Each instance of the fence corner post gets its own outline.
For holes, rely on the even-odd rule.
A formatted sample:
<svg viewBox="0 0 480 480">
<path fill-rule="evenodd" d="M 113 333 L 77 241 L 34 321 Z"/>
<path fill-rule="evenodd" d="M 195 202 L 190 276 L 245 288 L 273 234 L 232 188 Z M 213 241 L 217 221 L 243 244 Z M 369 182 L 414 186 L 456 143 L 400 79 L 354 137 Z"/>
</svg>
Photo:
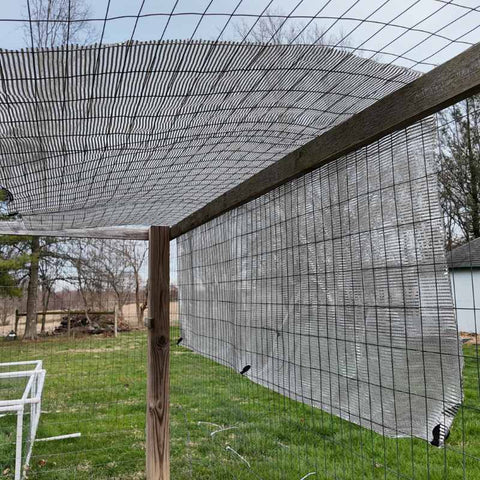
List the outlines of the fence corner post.
<svg viewBox="0 0 480 480">
<path fill-rule="evenodd" d="M 169 261 L 169 251 L 170 231 L 169 227 L 151 226 L 149 232 L 149 301 L 148 311 L 150 319 L 148 326 L 147 378 L 146 461 L 146 474 L 147 480 L 169 480 L 170 476 L 169 455 L 169 345 L 170 341 L 169 300 L 169 286 L 170 282 Z"/>
</svg>

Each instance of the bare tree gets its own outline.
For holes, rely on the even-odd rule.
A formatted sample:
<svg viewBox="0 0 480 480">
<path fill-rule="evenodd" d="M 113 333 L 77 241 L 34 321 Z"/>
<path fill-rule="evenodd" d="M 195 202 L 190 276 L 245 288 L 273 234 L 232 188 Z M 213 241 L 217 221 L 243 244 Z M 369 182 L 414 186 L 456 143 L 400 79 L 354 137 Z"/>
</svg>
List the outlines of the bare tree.
<svg viewBox="0 0 480 480">
<path fill-rule="evenodd" d="M 74 43 L 86 44 L 92 41 L 95 35 L 95 33 L 88 20 L 91 16 L 90 8 L 84 0 L 27 0 L 25 16 L 26 21 L 23 26 L 24 37 L 26 44 L 30 46 L 47 48 Z"/>
<path fill-rule="evenodd" d="M 95 242 L 95 247 L 92 251 L 89 265 L 97 278 L 101 280 L 103 284 L 109 292 L 113 292 L 117 308 L 121 318 L 123 317 L 122 311 L 123 307 L 127 302 L 129 296 L 133 288 L 133 278 L 130 266 L 127 264 L 122 241 L 108 241 L 100 240 Z"/>
<path fill-rule="evenodd" d="M 234 29 L 239 40 L 252 41 L 252 42 L 276 44 L 289 44 L 326 45 L 341 49 L 350 46 L 345 36 L 341 31 L 335 33 L 322 29 L 317 21 L 313 21 L 303 22 L 296 19 L 288 19 L 282 11 L 277 9 L 268 9 L 252 26 L 242 20 L 234 25 Z"/>
<path fill-rule="evenodd" d="M 440 192 L 441 202 L 444 213 L 447 235 L 447 249 L 451 248 L 457 244 L 480 237 L 480 94 L 459 103 L 439 114 L 440 126 L 439 130 Z"/>
<path fill-rule="evenodd" d="M 96 293 L 101 295 L 101 289 L 100 282 L 93 271 L 90 260 L 90 254 L 93 248 L 92 244 L 94 240 L 71 240 L 65 244 L 63 259 L 70 265 L 64 279 L 76 288 L 80 295 L 86 318 L 90 321 L 89 311 L 93 310 L 95 306 L 95 301 Z"/>
<path fill-rule="evenodd" d="M 125 241 L 105 240 L 79 240 L 70 242 L 65 257 L 71 265 L 71 270 L 68 279 L 79 291 L 83 300 L 86 316 L 95 305 L 100 308 L 105 308 L 105 302 L 113 297 L 118 310 L 122 316 L 122 308 L 129 301 L 134 291 L 137 304 L 137 315 L 143 314 L 144 309 L 143 305 L 141 269 L 146 257 L 146 250 L 139 245 Z"/>
<path fill-rule="evenodd" d="M 0 299 L 0 323 L 3 327 L 10 323 L 10 319 L 14 312 L 15 307 L 15 303 L 13 297 L 4 297 Z"/>
<path fill-rule="evenodd" d="M 37 339 L 37 320 L 38 294 L 39 286 L 42 286 L 42 291 L 48 283 L 51 290 L 55 281 L 53 278 L 49 278 L 47 274 L 53 274 L 53 270 L 48 268 L 48 262 L 51 262 L 59 256 L 55 250 L 58 240 L 53 238 L 46 238 L 32 237 L 29 239 L 30 257 L 28 272 L 27 302 L 26 311 L 26 318 L 24 339 Z M 42 321 L 43 332 L 44 326 Z"/>
<path fill-rule="evenodd" d="M 132 272 L 134 281 L 137 323 L 139 327 L 143 324 L 144 311 L 146 310 L 148 298 L 148 289 L 146 284 L 142 290 L 142 281 L 141 272 L 147 257 L 147 249 L 144 242 L 131 241 L 125 241 L 123 247 L 123 253 L 126 263 L 130 268 Z"/>
<path fill-rule="evenodd" d="M 55 284 L 64 277 L 63 268 L 64 261 L 57 250 L 56 254 L 48 255 L 39 265 L 39 284 L 41 288 L 42 317 L 41 324 L 41 333 L 44 334 L 46 329 L 46 318 L 51 298 L 54 293 Z"/>
<path fill-rule="evenodd" d="M 23 25 L 23 29 L 26 45 L 33 47 L 50 48 L 74 42 L 81 43 L 87 42 L 92 36 L 92 31 L 87 20 L 90 14 L 88 6 L 84 0 L 26 0 L 25 21 Z M 27 291 L 27 310 L 24 339 L 37 339 L 37 311 L 39 265 L 42 254 L 42 245 L 37 237 L 30 240 L 31 252 L 31 259 L 28 273 L 29 283 Z M 36 154 L 44 157 L 47 153 L 43 151 L 43 143 L 40 135 L 39 141 L 40 147 Z M 38 111 L 39 117 L 48 116 L 48 112 Z"/>
<path fill-rule="evenodd" d="M 37 339 L 37 304 L 38 290 L 39 268 L 39 261 L 41 250 L 40 245 L 40 241 L 38 237 L 32 237 L 31 242 L 31 256 L 28 274 L 29 279 L 27 293 L 27 307 L 25 328 L 24 339 Z"/>
</svg>

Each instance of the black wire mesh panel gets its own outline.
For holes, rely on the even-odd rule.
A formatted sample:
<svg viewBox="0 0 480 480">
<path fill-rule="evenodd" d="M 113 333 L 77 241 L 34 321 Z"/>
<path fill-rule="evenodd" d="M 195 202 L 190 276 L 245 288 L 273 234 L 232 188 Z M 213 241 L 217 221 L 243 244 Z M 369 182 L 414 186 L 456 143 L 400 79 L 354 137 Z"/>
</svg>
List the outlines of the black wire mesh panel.
<svg viewBox="0 0 480 480">
<path fill-rule="evenodd" d="M 286 185 L 185 235 L 178 240 L 180 313 L 182 344 L 201 354 L 238 371 L 252 380 L 293 399 L 315 406 L 387 436 L 413 436 L 422 438 L 437 446 L 442 445 L 462 400 L 461 385 L 462 361 L 445 259 L 442 220 L 439 206 L 434 153 L 435 127 L 430 119 L 385 138 Z"/>
</svg>

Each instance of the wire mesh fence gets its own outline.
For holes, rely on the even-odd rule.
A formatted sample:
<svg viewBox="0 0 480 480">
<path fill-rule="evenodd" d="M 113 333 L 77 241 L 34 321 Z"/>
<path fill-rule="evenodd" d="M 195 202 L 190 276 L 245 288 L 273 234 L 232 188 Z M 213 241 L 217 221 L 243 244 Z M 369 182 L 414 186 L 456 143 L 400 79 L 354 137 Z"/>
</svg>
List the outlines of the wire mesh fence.
<svg viewBox="0 0 480 480">
<path fill-rule="evenodd" d="M 435 122 L 430 119 L 395 134 L 294 181 L 179 238 L 180 344 L 205 357 L 203 368 L 211 406 L 192 416 L 191 429 L 203 445 L 211 445 L 216 454 L 204 464 L 211 478 L 302 478 L 306 475 L 316 478 L 475 478 L 479 468 L 475 421 L 478 410 L 478 388 L 476 324 L 476 241 L 455 249 L 452 238 L 462 243 L 461 223 L 466 211 L 459 207 L 457 218 L 445 214 L 445 191 L 452 187 L 452 173 L 446 177 L 448 150 L 442 142 L 435 143 Z M 462 140 L 478 151 L 478 126 Z M 443 135 L 447 119 L 451 125 L 453 109 L 438 118 L 438 132 Z M 473 175 L 478 167 L 478 159 L 474 158 Z M 468 310 L 469 320 L 461 319 Z"/>
<path fill-rule="evenodd" d="M 2 437 L 13 437 L 15 442 L 2 444 L 5 449 L 3 453 L 4 458 L 13 458 L 15 480 L 23 478 L 30 462 L 41 413 L 41 402 L 46 371 L 42 367 L 42 360 L 22 361 L 0 363 L 0 377 L 2 385 L 2 393 L 0 407 L 2 417 L 6 417 L 2 426 L 4 431 Z M 3 470 L 4 475 L 9 474 L 10 468 Z"/>
<path fill-rule="evenodd" d="M 171 477 L 181 479 L 458 479 L 480 479 L 478 321 L 480 272 L 480 124 L 478 96 L 473 96 L 431 119 L 419 107 L 421 121 L 382 138 L 296 178 L 229 211 L 180 236 L 171 261 L 170 318 L 171 340 L 170 417 Z M 319 2 L 275 0 L 135 1 L 28 0 L 2 3 L 0 14 L 0 232 L 88 232 L 89 227 L 177 225 L 288 155 L 478 43 L 480 6 L 464 0 L 367 0 Z M 115 240 L 1 237 L 0 242 L 0 425 L 0 475 L 6 478 L 85 479 L 145 479 L 147 362 L 149 316 L 145 245 Z M 41 361 L 42 375 L 19 376 L 21 361 Z M 471 75 L 467 67 L 451 78 Z M 390 116 L 403 112 L 394 105 Z"/>
<path fill-rule="evenodd" d="M 153 225 L 172 225 L 268 165 L 414 79 L 476 43 L 480 20 L 479 8 L 452 1 L 411 0 L 404 4 L 390 0 L 343 2 L 327 1 L 318 6 L 304 0 L 293 3 L 282 0 L 223 2 L 210 0 L 191 5 L 185 0 L 158 3 L 150 1 L 116 2 L 104 0 L 90 4 L 73 0 L 54 0 L 45 5 L 46 0 L 27 0 L 23 12 L 18 6 L 0 17 L 2 24 L 18 32 L 11 35 L 11 49 L 0 51 L 1 80 L 7 94 L 4 111 L 0 120 L 4 137 L 0 183 L 14 192 L 9 214 L 21 213 L 20 225 L 35 229 L 56 229 L 140 224 Z"/>
<path fill-rule="evenodd" d="M 17 410 L 0 416 L 1 436 L 0 470 L 3 478 L 47 478 L 51 479 L 92 478 L 143 478 L 145 457 L 146 330 L 138 315 L 146 315 L 145 269 L 144 260 L 148 254 L 145 242 L 85 241 L 62 239 L 41 239 L 40 244 L 46 264 L 55 262 L 53 282 L 49 284 L 50 294 L 47 304 L 41 302 L 45 282 L 40 282 L 38 307 L 35 312 L 37 339 L 23 340 L 26 329 L 27 290 L 20 297 L 5 303 L 6 319 L 2 327 L 4 340 L 0 346 L 0 409 L 5 404 L 17 405 L 14 401 L 37 396 L 42 403 L 26 403 L 22 412 L 23 434 L 17 432 Z M 39 359 L 46 374 L 40 391 L 37 380 L 30 385 L 30 394 L 25 395 L 27 383 L 30 377 L 18 376 L 18 371 L 27 368 L 14 362 L 27 362 Z M 21 462 L 16 464 L 16 451 L 21 448 Z M 101 256 L 94 258 L 94 252 L 100 252 Z"/>
<path fill-rule="evenodd" d="M 435 133 L 455 121 L 444 115 L 438 119 L 421 122 L 294 181 L 178 239 L 178 273 L 172 258 L 172 278 L 179 286 L 171 289 L 171 470 L 173 478 L 475 478 L 479 470 L 477 428 L 479 389 L 477 329 L 475 240 L 457 248 L 462 230 L 447 220 L 441 207 L 445 165 Z M 0 363 L 41 359 L 46 373 L 39 424 L 28 468 L 21 471 L 31 478 L 144 478 L 145 450 L 146 330 L 136 314 L 147 316 L 144 296 L 136 306 L 134 269 L 119 269 L 120 299 L 100 273 L 97 262 L 110 265 L 104 257 L 109 252 L 114 265 L 126 242 L 71 241 L 58 247 L 64 265 L 45 312 L 37 310 L 37 332 L 45 331 L 36 342 L 7 339 L 13 329 L 20 338 L 25 330 L 26 299 L 3 302 L 6 317 L 0 351 Z M 15 479 L 16 416 L 1 417 L 2 474 Z M 1 384 L 3 401 L 22 394 L 23 384 L 9 382 Z M 25 412 L 23 452 L 28 452 L 27 438 L 31 413 Z M 140 267 L 140 293 L 145 294 L 146 269 Z M 57 249 L 54 242 L 40 241 L 42 248 Z M 466 310 L 471 316 L 461 328 L 460 317 Z M 90 260 L 91 266 L 75 264 L 73 259 Z M 464 297 L 467 284 L 471 293 L 468 305 Z M 118 329 L 115 337 L 115 311 Z"/>
</svg>

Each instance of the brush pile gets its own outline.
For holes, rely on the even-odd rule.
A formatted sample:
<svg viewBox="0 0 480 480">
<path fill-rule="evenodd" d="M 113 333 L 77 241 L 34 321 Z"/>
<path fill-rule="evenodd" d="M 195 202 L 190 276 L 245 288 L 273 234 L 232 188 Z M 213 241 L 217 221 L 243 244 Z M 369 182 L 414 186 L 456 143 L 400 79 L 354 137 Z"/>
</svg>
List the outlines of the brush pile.
<svg viewBox="0 0 480 480">
<path fill-rule="evenodd" d="M 59 326 L 53 331 L 53 335 L 67 335 L 69 330 L 69 320 L 70 322 L 70 334 L 89 334 L 93 335 L 114 333 L 114 315 L 90 313 L 88 315 L 75 313 L 75 314 L 65 315 L 62 319 Z M 117 331 L 120 332 L 130 331 L 130 327 L 119 318 L 117 326 Z"/>
</svg>

